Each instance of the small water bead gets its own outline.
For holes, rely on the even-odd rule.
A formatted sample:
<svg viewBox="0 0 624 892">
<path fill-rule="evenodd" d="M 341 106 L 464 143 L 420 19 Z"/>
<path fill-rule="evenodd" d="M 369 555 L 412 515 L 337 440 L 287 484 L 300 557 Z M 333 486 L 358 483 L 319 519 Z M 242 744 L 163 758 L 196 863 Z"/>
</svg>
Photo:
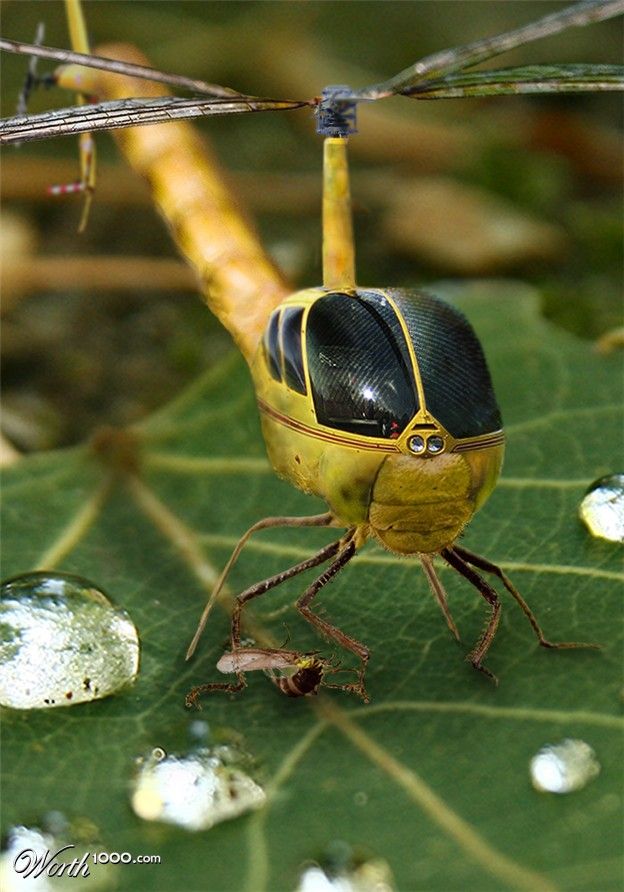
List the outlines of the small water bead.
<svg viewBox="0 0 624 892">
<path fill-rule="evenodd" d="M 28 850 L 33 853 L 34 858 L 43 857 L 46 852 L 54 848 L 54 840 L 52 836 L 43 832 L 38 828 L 34 828 L 18 825 L 10 829 L 7 834 L 5 845 L 0 856 L 0 888 L 5 892 L 14 892 L 18 889 L 23 889 L 29 892 L 48 892 L 52 888 L 50 880 L 44 873 L 41 877 L 28 876 L 24 875 L 29 866 L 26 862 L 22 863 L 16 860 L 22 851 Z"/>
<path fill-rule="evenodd" d="M 544 746 L 530 761 L 530 775 L 534 788 L 540 791 L 561 794 L 573 792 L 582 789 L 600 773 L 600 765 L 594 751 L 585 741 L 574 739 L 566 739 L 557 744 Z"/>
<path fill-rule="evenodd" d="M 194 831 L 207 829 L 220 822 L 232 819 L 265 804 L 266 793 L 240 766 L 245 757 L 229 745 L 198 749 L 184 756 L 168 755 L 162 757 L 162 750 L 154 751 L 142 761 L 132 789 L 131 804 L 136 814 L 145 820 L 165 822 Z"/>
<path fill-rule="evenodd" d="M 208 741 L 211 735 L 209 723 L 203 720 L 196 720 L 191 721 L 188 726 L 188 734 L 191 739 L 196 744 L 200 742 L 204 743 Z"/>
<path fill-rule="evenodd" d="M 342 840 L 334 840 L 327 848 L 318 862 L 306 865 L 301 874 L 296 892 L 394 892 L 395 887 L 390 866 L 382 859 L 370 857 Z"/>
<path fill-rule="evenodd" d="M 137 630 L 126 611 L 112 604 L 106 595 L 89 581 L 73 575 L 48 572 L 34 572 L 10 579 L 2 584 L 0 606 L 0 701 L 3 705 L 20 709 L 44 708 L 72 705 L 108 696 L 135 679 L 139 665 L 139 643 Z"/>
<path fill-rule="evenodd" d="M 380 859 L 362 862 L 346 872 L 334 873 L 328 872 L 316 864 L 308 866 L 301 875 L 296 892 L 394 892 L 392 875 L 388 864 Z"/>
<path fill-rule="evenodd" d="M 579 507 L 579 516 L 593 536 L 614 542 L 624 543 L 624 473 L 617 473 L 600 478 L 589 487 Z"/>
</svg>

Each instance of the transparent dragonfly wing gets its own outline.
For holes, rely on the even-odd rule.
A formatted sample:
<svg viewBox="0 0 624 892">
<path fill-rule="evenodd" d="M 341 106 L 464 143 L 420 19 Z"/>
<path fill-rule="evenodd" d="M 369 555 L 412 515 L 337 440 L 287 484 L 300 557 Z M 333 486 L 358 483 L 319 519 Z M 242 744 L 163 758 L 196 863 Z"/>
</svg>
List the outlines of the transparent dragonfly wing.
<svg viewBox="0 0 624 892">
<path fill-rule="evenodd" d="M 311 105 L 306 101 L 277 100 L 246 97 L 238 99 L 222 98 L 205 98 L 159 97 L 151 99 L 147 98 L 115 100 L 86 106 L 66 108 L 35 115 L 19 116 L 0 121 L 0 144 L 8 145 L 60 136 L 73 135 L 88 131 L 115 129 L 185 119 L 222 115 L 241 114 L 266 111 L 279 111 L 295 109 Z"/>
<path fill-rule="evenodd" d="M 351 101 L 371 101 L 399 93 L 418 98 L 447 98 L 545 92 L 574 92 L 594 90 L 621 90 L 624 84 L 624 73 L 618 66 L 582 65 L 538 66 L 462 75 L 456 73 L 523 44 L 558 33 L 570 27 L 582 26 L 624 13 L 624 0 L 583 0 L 578 3 L 516 29 L 461 46 L 444 50 L 424 58 L 387 81 L 344 94 Z M 157 71 L 149 67 L 71 51 L 0 39 L 0 50 L 52 59 L 64 63 L 75 63 L 150 80 L 202 93 L 209 98 L 166 97 L 155 99 L 122 99 L 78 109 L 69 109 L 7 119 L 0 122 L 0 143 L 5 144 L 106 129 L 114 129 L 187 118 L 268 111 L 288 110 L 317 105 L 317 100 L 276 100 L 245 96 L 227 87 Z"/>
<path fill-rule="evenodd" d="M 373 100 L 399 93 L 410 92 L 410 88 L 424 81 L 436 80 L 449 74 L 478 64 L 500 54 L 533 41 L 556 34 L 571 27 L 582 26 L 607 19 L 624 13 L 624 0 L 585 0 L 516 29 L 461 46 L 440 51 L 424 58 L 386 81 L 366 87 L 354 93 L 353 98 L 360 100 Z"/>
<path fill-rule="evenodd" d="M 624 89 L 624 66 L 591 64 L 566 64 L 562 65 L 537 65 L 487 71 L 475 73 L 458 73 L 433 81 L 425 81 L 403 91 L 403 95 L 418 99 L 462 98 L 535 93 L 568 93 L 590 91 L 614 91 Z"/>
<path fill-rule="evenodd" d="M 186 90 L 215 97 L 237 97 L 243 95 L 233 89 L 180 75 L 163 72 L 148 66 L 70 50 L 44 46 L 38 43 L 28 43 L 0 38 L 0 50 L 16 54 L 26 55 L 35 58 L 43 58 L 63 64 L 76 64 L 104 70 L 111 72 L 153 81 Z"/>
<path fill-rule="evenodd" d="M 188 90 L 203 95 L 189 98 L 165 96 L 156 98 L 123 99 L 46 112 L 36 115 L 21 115 L 0 121 L 0 143 L 5 145 L 85 132 L 129 127 L 181 119 L 232 114 L 242 114 L 261 111 L 288 110 L 314 104 L 313 101 L 277 100 L 246 96 L 230 88 L 200 80 L 163 72 L 148 66 L 128 61 L 0 38 L 0 50 L 32 57 L 49 59 L 63 64 L 84 66 Z"/>
</svg>

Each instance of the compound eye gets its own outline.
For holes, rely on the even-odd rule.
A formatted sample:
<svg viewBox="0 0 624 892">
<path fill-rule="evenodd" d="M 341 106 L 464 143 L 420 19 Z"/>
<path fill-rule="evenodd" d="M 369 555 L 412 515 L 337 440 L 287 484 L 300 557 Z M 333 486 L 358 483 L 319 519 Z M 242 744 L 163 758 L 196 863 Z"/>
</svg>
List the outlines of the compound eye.
<svg viewBox="0 0 624 892">
<path fill-rule="evenodd" d="M 431 454 L 437 454 L 443 451 L 445 447 L 444 441 L 442 437 L 435 435 L 428 437 L 427 444 L 427 451 Z"/>
<path fill-rule="evenodd" d="M 411 452 L 415 454 L 421 454 L 425 452 L 425 442 L 423 437 L 419 435 L 414 435 L 408 439 L 407 445 Z"/>
</svg>

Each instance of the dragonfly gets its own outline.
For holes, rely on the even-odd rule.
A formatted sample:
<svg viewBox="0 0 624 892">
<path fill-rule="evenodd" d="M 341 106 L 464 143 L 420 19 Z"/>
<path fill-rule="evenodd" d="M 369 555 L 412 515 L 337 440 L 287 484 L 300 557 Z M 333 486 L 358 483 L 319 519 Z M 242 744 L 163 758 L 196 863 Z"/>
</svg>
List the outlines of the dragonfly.
<svg viewBox="0 0 624 892">
<path fill-rule="evenodd" d="M 622 66 L 595 64 L 536 65 L 472 72 L 473 67 L 511 49 L 570 28 L 604 20 L 624 12 L 624 0 L 586 0 L 508 32 L 429 55 L 388 80 L 355 89 L 340 84 L 327 87 L 317 96 L 299 101 L 252 96 L 224 87 L 156 71 L 135 58 L 117 59 L 1 39 L 0 49 L 61 62 L 56 82 L 82 94 L 98 94 L 98 85 L 106 84 L 107 101 L 33 115 L 20 115 L 0 123 L 0 143 L 7 144 L 108 129 L 121 130 L 166 122 L 165 130 L 185 118 L 313 109 L 324 144 L 323 199 L 323 284 L 291 294 L 229 202 L 217 177 L 203 165 L 189 136 L 187 154 L 163 182 L 158 161 L 185 130 L 151 144 L 137 136 L 118 136 L 127 155 L 152 178 L 155 197 L 184 253 L 198 270 L 208 304 L 232 335 L 252 372 L 267 451 L 275 471 L 298 488 L 323 497 L 329 511 L 309 517 L 273 517 L 258 521 L 242 536 L 208 600 L 186 656 L 191 657 L 230 572 L 249 539 L 262 529 L 318 527 L 346 529 L 342 536 L 302 562 L 246 589 L 234 599 L 229 656 L 221 668 L 237 674 L 237 684 L 206 683 L 191 691 L 191 703 L 201 693 L 242 689 L 245 669 L 283 667 L 310 668 L 265 647 L 253 665 L 240 637 L 244 605 L 308 569 L 327 566 L 295 603 L 300 613 L 323 637 L 357 657 L 356 681 L 340 687 L 368 701 L 365 678 L 370 648 L 312 610 L 317 595 L 371 538 L 396 554 L 417 556 L 451 633 L 460 638 L 432 558 L 438 556 L 477 590 L 488 606 L 487 626 L 466 657 L 474 668 L 496 681 L 484 662 L 500 622 L 501 604 L 497 592 L 482 574 L 496 576 L 524 612 L 541 646 L 552 649 L 590 647 L 595 644 L 549 641 L 522 595 L 497 565 L 457 544 L 463 529 L 495 488 L 503 457 L 505 433 L 480 343 L 460 313 L 425 292 L 357 288 L 346 146 L 356 132 L 357 106 L 400 95 L 417 100 L 523 94 L 621 90 L 624 86 Z M 314 694 L 323 683 L 323 661 L 318 659 L 303 692 Z M 162 95 L 162 84 L 199 93 L 191 98 Z M 146 95 L 128 96 L 127 89 L 147 81 Z"/>
</svg>

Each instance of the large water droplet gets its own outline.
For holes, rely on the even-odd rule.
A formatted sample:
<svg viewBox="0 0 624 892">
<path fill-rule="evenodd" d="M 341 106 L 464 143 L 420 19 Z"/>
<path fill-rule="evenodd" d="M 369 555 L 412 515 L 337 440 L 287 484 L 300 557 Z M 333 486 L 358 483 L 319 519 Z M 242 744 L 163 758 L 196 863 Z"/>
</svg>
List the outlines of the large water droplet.
<svg viewBox="0 0 624 892">
<path fill-rule="evenodd" d="M 95 862 L 95 856 L 102 851 L 102 845 L 91 839 L 81 842 L 79 828 L 66 822 L 62 831 L 58 833 L 53 831 L 52 826 L 56 821 L 44 819 L 43 828 L 18 825 L 10 828 L 5 837 L 5 845 L 0 856 L 0 889 L 4 892 L 82 892 L 102 892 L 116 887 L 117 864 Z"/>
<path fill-rule="evenodd" d="M 560 794 L 573 792 L 582 789 L 600 773 L 600 765 L 593 749 L 582 740 L 566 739 L 559 743 L 543 747 L 530 761 L 530 773 L 533 786 L 541 792 L 551 792 Z"/>
<path fill-rule="evenodd" d="M 579 515 L 589 530 L 595 537 L 605 539 L 609 541 L 624 543 L 624 473 L 618 473 L 601 478 L 593 483 L 588 489 L 579 507 Z"/>
<path fill-rule="evenodd" d="M 0 607 L 0 703 L 10 707 L 24 709 L 71 705 L 104 697 L 117 691 L 136 677 L 139 664 L 139 642 L 136 628 L 125 611 L 113 605 L 105 595 L 90 582 L 79 577 L 60 573 L 36 572 L 9 579 L 2 585 Z"/>
<path fill-rule="evenodd" d="M 246 757 L 230 746 L 216 746 L 209 748 L 201 748 L 184 756 L 167 755 L 155 757 L 153 751 L 147 758 L 143 759 L 133 786 L 131 804 L 136 814 L 143 819 L 171 823 L 190 830 L 202 830 L 260 807 L 265 803 L 266 793 L 241 767 Z"/>
</svg>

